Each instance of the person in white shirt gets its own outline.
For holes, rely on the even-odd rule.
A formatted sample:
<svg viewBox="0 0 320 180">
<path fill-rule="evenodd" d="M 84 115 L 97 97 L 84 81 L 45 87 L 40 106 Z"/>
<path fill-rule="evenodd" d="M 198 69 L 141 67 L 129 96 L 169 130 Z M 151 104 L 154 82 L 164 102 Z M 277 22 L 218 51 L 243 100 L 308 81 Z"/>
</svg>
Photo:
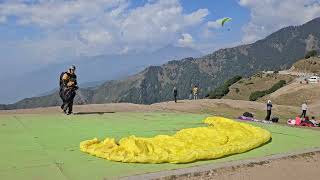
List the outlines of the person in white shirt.
<svg viewBox="0 0 320 180">
<path fill-rule="evenodd" d="M 313 118 L 310 120 L 315 126 L 319 126 L 319 121 L 315 120 L 315 117 L 311 117 Z"/>
<path fill-rule="evenodd" d="M 300 117 L 301 119 L 302 117 L 305 118 L 306 116 L 308 107 L 306 102 L 305 101 L 302 105 L 302 113 Z"/>
</svg>

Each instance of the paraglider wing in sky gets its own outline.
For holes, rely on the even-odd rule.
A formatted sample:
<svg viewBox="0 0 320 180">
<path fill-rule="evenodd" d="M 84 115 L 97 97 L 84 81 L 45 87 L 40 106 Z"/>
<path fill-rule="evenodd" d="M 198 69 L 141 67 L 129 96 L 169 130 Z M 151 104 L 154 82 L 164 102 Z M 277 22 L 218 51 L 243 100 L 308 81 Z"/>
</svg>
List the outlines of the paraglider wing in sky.
<svg viewBox="0 0 320 180">
<path fill-rule="evenodd" d="M 232 19 L 233 18 L 225 17 L 227 18 L 223 18 L 221 21 L 221 25 L 224 26 L 224 24 L 231 21 Z"/>
</svg>

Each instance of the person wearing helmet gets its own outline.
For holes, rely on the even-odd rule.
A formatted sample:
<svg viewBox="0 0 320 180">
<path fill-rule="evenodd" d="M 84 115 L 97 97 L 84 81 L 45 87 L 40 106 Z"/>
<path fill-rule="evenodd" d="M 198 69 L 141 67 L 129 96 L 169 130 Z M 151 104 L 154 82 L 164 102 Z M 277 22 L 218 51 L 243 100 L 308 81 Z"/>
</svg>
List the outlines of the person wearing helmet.
<svg viewBox="0 0 320 180">
<path fill-rule="evenodd" d="M 63 103 L 61 106 L 61 108 L 65 114 L 70 115 L 68 114 L 72 114 L 73 108 L 73 103 L 76 93 L 77 88 L 78 90 L 77 77 L 75 71 L 76 69 L 74 65 L 72 65 L 68 70 L 68 71 L 61 74 L 60 77 L 60 90 L 59 94 L 63 102 Z"/>
<path fill-rule="evenodd" d="M 266 121 L 270 121 L 270 119 L 272 111 L 272 104 L 271 100 L 268 100 L 267 103 L 267 115 L 265 119 Z"/>
</svg>

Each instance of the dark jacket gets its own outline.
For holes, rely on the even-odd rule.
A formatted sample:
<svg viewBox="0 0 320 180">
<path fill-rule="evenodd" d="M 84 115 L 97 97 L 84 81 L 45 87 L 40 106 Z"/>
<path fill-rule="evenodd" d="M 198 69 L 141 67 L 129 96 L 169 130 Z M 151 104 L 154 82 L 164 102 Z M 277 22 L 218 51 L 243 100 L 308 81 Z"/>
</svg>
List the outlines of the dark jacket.
<svg viewBox="0 0 320 180">
<path fill-rule="evenodd" d="M 175 89 L 173 91 L 174 96 L 177 96 L 178 95 L 178 91 L 179 90 Z"/>
<path fill-rule="evenodd" d="M 273 104 L 269 103 L 267 105 L 267 110 L 272 110 L 272 105 Z"/>
</svg>

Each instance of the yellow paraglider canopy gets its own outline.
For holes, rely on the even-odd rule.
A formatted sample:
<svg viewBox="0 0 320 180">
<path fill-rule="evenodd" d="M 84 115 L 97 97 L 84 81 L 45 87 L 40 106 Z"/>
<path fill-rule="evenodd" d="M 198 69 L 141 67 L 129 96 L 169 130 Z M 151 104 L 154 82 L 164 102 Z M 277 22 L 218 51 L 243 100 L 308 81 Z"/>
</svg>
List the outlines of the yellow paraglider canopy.
<svg viewBox="0 0 320 180">
<path fill-rule="evenodd" d="M 136 163 L 187 163 L 199 160 L 204 160 L 220 158 L 224 156 L 245 152 L 258 147 L 269 141 L 271 137 L 270 133 L 264 129 L 247 124 L 220 117 L 209 117 L 203 121 L 209 126 L 179 130 L 176 134 L 171 136 L 167 135 L 159 135 L 152 138 L 145 138 L 132 136 L 121 139 L 118 144 L 114 138 L 107 138 L 101 142 L 97 138 L 81 142 L 80 147 L 81 151 L 112 161 Z"/>
</svg>

